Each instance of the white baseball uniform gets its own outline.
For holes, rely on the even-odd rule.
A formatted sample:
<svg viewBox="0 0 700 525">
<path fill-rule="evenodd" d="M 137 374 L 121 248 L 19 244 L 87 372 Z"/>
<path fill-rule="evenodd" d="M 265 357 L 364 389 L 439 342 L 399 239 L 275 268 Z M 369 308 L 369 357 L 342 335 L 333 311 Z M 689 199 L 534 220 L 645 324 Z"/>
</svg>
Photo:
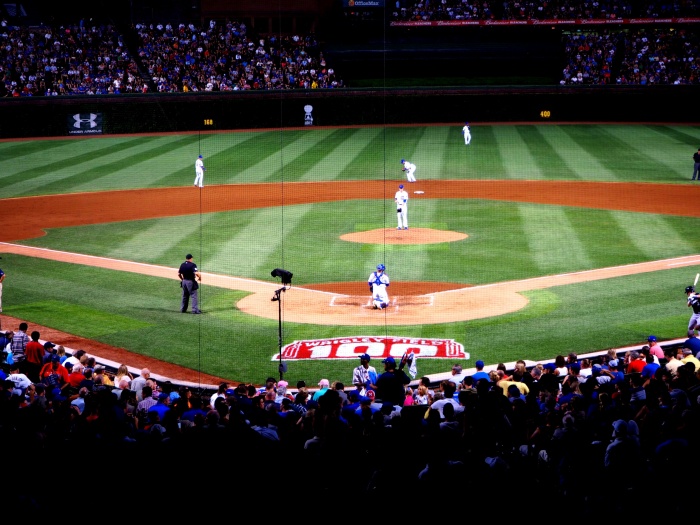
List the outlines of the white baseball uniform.
<svg viewBox="0 0 700 525">
<path fill-rule="evenodd" d="M 196 176 L 194 182 L 194 186 L 203 187 L 203 180 L 205 168 L 203 162 L 201 154 L 197 159 L 195 163 L 195 168 Z"/>
<path fill-rule="evenodd" d="M 383 271 L 377 270 L 370 274 L 368 281 L 372 291 L 372 297 L 373 307 L 376 309 L 381 309 L 386 308 L 389 304 L 388 294 L 386 289 L 390 283 L 390 279 Z"/>
<path fill-rule="evenodd" d="M 464 139 L 465 145 L 469 145 L 471 140 L 471 137 L 470 128 L 467 122 L 462 128 L 462 132 L 464 136 Z"/>
<path fill-rule="evenodd" d="M 398 225 L 397 229 L 408 229 L 407 212 L 407 202 L 409 197 L 407 192 L 403 188 L 402 184 L 399 189 L 395 194 L 395 200 L 397 208 L 397 215 Z"/>
<path fill-rule="evenodd" d="M 414 174 L 416 170 L 416 165 L 411 163 L 408 161 L 404 161 L 403 163 L 404 167 L 403 169 L 406 173 L 407 178 L 408 182 L 416 182 L 416 179 Z"/>
</svg>

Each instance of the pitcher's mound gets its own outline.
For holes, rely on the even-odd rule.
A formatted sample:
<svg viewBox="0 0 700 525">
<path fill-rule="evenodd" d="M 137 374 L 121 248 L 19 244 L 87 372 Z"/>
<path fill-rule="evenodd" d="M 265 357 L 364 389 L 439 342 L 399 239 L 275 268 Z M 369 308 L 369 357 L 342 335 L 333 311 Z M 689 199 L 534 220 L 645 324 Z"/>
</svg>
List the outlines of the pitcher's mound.
<svg viewBox="0 0 700 525">
<path fill-rule="evenodd" d="M 445 230 L 439 230 L 428 228 L 410 228 L 407 230 L 398 230 L 394 228 L 382 228 L 368 231 L 344 234 L 339 238 L 342 240 L 359 243 L 370 244 L 434 244 L 448 242 L 452 242 L 465 239 L 469 236 L 463 233 Z"/>
</svg>

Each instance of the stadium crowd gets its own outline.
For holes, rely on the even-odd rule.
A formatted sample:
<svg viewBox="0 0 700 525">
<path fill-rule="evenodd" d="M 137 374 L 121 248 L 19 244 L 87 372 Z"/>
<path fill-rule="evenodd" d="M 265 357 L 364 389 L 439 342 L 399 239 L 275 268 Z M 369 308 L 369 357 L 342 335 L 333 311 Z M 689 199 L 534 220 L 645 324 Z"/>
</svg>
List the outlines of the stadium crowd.
<svg viewBox="0 0 700 525">
<path fill-rule="evenodd" d="M 492 20 L 614 20 L 622 18 L 648 18 L 653 19 L 679 17 L 696 17 L 700 15 L 700 4 L 695 0 L 688 0 L 669 2 L 659 2 L 652 0 L 635 1 L 613 0 L 587 0 L 581 1 L 559 0 L 508 0 L 496 2 L 469 0 L 419 0 L 411 3 L 399 0 L 390 18 L 394 21 L 401 21 Z"/>
<path fill-rule="evenodd" d="M 97 95 L 131 93 L 248 90 L 307 89 L 344 87 L 343 81 L 327 63 L 314 35 L 268 36 L 250 36 L 244 23 L 227 21 L 220 24 L 212 20 L 206 28 L 188 24 L 137 24 L 121 33 L 110 23 L 88 25 L 82 21 L 57 27 L 12 25 L 3 19 L 0 29 L 0 85 L 8 97 L 70 95 Z"/>
<path fill-rule="evenodd" d="M 691 84 L 696 85 L 700 83 L 700 34 L 691 31 L 670 28 L 640 29 L 635 30 L 613 31 L 612 30 L 577 32 L 564 35 L 565 54 L 567 62 L 563 70 L 562 85 L 606 85 L 678 85 Z"/>
<path fill-rule="evenodd" d="M 53 511 L 66 493 L 55 487 L 73 487 L 93 509 L 115 504 L 125 489 L 133 501 L 142 487 L 148 509 L 160 495 L 172 497 L 178 484 L 199 483 L 207 498 L 248 497 L 287 498 L 343 495 L 389 497 L 424 495 L 445 490 L 451 499 L 469 495 L 484 506 L 544 499 L 561 509 L 574 509 L 578 518 L 596 516 L 603 507 L 607 516 L 641 517 L 651 490 L 678 482 L 695 471 L 700 434 L 700 361 L 696 358 L 700 340 L 694 335 L 681 344 L 661 346 L 653 335 L 640 349 L 583 357 L 572 353 L 528 367 L 523 359 L 509 367 L 476 361 L 474 370 L 464 370 L 456 362 L 449 377 L 434 381 L 427 377 L 411 380 L 391 357 L 374 367 L 369 356 L 363 355 L 357 368 L 349 368 L 346 378 L 322 379 L 312 389 L 302 380 L 293 388 L 285 381 L 269 377 L 265 385 L 221 383 L 215 391 L 204 391 L 155 379 L 149 368 L 132 375 L 124 365 L 108 373 L 82 349 L 70 355 L 59 345 L 44 343 L 22 323 L 16 331 L 0 332 L 0 348 L 6 348 L 0 374 L 0 433 L 3 450 L 16 451 L 14 477 L 19 480 L 31 461 L 41 468 L 45 484 L 18 483 L 6 488 L 3 496 L 6 508 L 22 508 L 24 518 Z M 694 510 L 693 498 L 673 497 L 663 501 L 664 516 Z M 111 473 L 96 477 L 97 464 Z M 27 364 L 38 355 L 42 362 L 36 367 Z M 366 381 L 358 368 L 371 369 Z M 232 483 L 216 492 L 217 483 Z M 122 487 L 117 473 L 128 477 Z"/>
<path fill-rule="evenodd" d="M 0 24 L 0 90 L 5 97 L 139 93 L 182 93 L 215 91 L 341 88 L 347 85 L 327 61 L 315 35 L 254 35 L 243 22 L 210 20 L 208 25 L 157 23 L 138 23 L 121 31 L 109 23 L 78 22 L 55 27 L 14 25 L 3 19 Z M 700 40 L 696 32 L 664 26 L 648 28 L 628 27 L 615 29 L 589 27 L 582 31 L 564 32 L 562 44 L 564 59 L 560 84 L 572 85 L 621 84 L 647 85 L 662 84 L 697 84 Z M 695 1 L 662 4 L 647 2 L 638 5 L 624 2 L 505 2 L 499 5 L 499 13 L 494 13 L 489 2 L 466 3 L 443 0 L 401 8 L 393 14 L 399 20 L 418 20 L 474 18 L 483 19 L 512 19 L 583 18 L 603 20 L 623 16 L 656 18 L 668 16 L 698 16 L 700 4 Z"/>
</svg>

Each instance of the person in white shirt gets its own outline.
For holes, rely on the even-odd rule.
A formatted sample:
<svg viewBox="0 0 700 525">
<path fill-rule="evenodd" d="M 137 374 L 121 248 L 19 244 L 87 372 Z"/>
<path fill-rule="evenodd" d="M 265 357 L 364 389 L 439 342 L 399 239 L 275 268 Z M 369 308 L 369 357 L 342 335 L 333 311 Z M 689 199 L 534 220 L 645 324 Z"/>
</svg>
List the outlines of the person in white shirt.
<svg viewBox="0 0 700 525">
<path fill-rule="evenodd" d="M 409 197 L 407 192 L 404 189 L 404 184 L 399 185 L 399 190 L 395 194 L 395 200 L 397 212 L 398 230 L 408 230 L 407 211 L 407 202 Z"/>
<path fill-rule="evenodd" d="M 203 163 L 203 156 L 200 154 L 195 162 L 195 168 L 196 176 L 194 182 L 194 186 L 201 188 L 203 187 L 203 181 L 204 173 L 206 170 Z"/>
<path fill-rule="evenodd" d="M 416 170 L 416 165 L 402 158 L 401 162 L 403 166 L 402 171 L 406 172 L 406 175 L 408 182 L 416 182 L 415 172 Z"/>
<path fill-rule="evenodd" d="M 465 125 L 463 126 L 462 131 L 464 138 L 465 145 L 469 145 L 471 140 L 471 136 L 469 123 L 465 121 Z"/>
</svg>

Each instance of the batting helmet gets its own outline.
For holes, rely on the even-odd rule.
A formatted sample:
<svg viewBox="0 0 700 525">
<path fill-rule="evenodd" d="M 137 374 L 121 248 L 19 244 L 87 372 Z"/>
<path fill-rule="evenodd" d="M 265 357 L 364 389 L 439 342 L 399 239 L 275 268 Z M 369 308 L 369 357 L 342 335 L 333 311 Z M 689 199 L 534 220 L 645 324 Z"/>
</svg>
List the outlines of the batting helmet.
<svg viewBox="0 0 700 525">
<path fill-rule="evenodd" d="M 685 293 L 690 293 L 695 291 L 694 286 L 687 286 L 685 289 Z"/>
<path fill-rule="evenodd" d="M 199 155 L 198 158 L 200 158 L 200 159 L 204 157 L 201 155 Z"/>
<path fill-rule="evenodd" d="M 401 162 L 401 164 L 405 163 L 405 159 L 402 159 Z"/>
<path fill-rule="evenodd" d="M 380 264 L 377 265 L 377 270 L 384 271 L 385 269 L 385 265 L 380 263 Z"/>
</svg>

